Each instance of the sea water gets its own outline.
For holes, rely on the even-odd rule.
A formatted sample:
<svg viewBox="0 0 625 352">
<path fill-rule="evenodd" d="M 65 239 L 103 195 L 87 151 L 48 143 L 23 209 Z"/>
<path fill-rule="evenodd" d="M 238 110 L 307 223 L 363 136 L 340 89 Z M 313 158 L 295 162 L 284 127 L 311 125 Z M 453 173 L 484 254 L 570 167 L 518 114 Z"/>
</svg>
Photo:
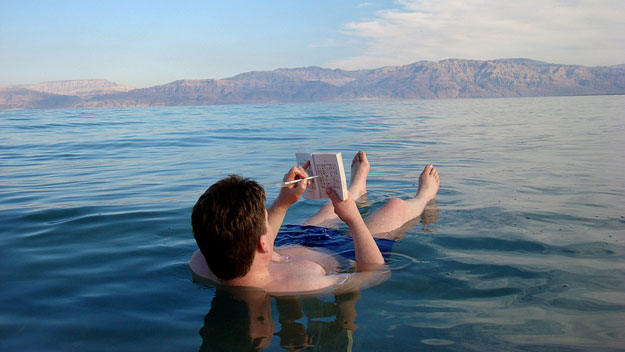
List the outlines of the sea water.
<svg viewBox="0 0 625 352">
<path fill-rule="evenodd" d="M 624 350 L 625 346 L 625 96 L 572 97 L 265 105 L 0 111 L 0 350 L 173 351 L 205 349 L 328 350 L 393 351 L 418 350 Z M 347 295 L 265 297 L 252 301 L 193 281 L 187 262 L 196 248 L 190 226 L 190 210 L 200 194 L 213 182 L 232 173 L 252 177 L 266 186 L 269 203 L 279 193 L 275 185 L 295 161 L 295 152 L 342 152 L 347 170 L 353 153 L 365 149 L 371 163 L 365 217 L 390 198 L 414 196 L 419 172 L 427 162 L 436 165 L 442 178 L 439 194 L 423 216 L 409 225 L 388 259 L 392 276 L 377 286 Z M 284 223 L 300 223 L 319 208 L 320 201 L 301 200 L 288 213 Z"/>
</svg>

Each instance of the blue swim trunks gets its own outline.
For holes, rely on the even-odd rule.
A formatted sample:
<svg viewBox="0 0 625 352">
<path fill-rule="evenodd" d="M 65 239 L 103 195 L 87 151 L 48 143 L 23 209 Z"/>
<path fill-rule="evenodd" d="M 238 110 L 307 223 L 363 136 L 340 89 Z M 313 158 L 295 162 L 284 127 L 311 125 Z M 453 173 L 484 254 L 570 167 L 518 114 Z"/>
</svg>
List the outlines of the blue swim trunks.
<svg viewBox="0 0 625 352">
<path fill-rule="evenodd" d="M 288 245 L 299 245 L 307 247 L 314 247 L 328 249 L 346 258 L 355 259 L 355 253 L 352 238 L 341 232 L 340 230 L 323 227 L 298 225 L 283 225 L 275 242 L 276 247 Z M 376 238 L 374 239 L 385 259 L 389 256 L 395 241 L 387 239 L 380 239 Z"/>
</svg>

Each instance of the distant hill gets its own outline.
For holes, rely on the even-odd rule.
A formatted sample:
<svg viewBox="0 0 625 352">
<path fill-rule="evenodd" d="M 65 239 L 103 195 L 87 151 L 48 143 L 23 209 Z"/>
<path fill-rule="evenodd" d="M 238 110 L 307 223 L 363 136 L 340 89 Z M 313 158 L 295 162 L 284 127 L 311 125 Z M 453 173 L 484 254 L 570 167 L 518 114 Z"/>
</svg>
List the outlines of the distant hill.
<svg viewBox="0 0 625 352">
<path fill-rule="evenodd" d="M 247 72 L 227 79 L 182 80 L 142 89 L 134 89 L 104 80 L 91 80 L 47 82 L 36 85 L 0 87 L 0 109 L 95 107 L 135 107 L 181 105 L 246 104 L 341 101 L 422 99 L 514 97 L 616 94 L 625 94 L 625 65 L 599 67 L 553 64 L 527 59 L 502 59 L 485 61 L 475 60 L 450 59 L 437 62 L 421 61 L 406 65 L 349 71 L 312 67 Z"/>
<path fill-rule="evenodd" d="M 20 88 L 53 94 L 78 95 L 87 96 L 97 94 L 103 94 L 119 92 L 126 92 L 135 89 L 135 88 L 127 86 L 122 86 L 104 79 L 89 79 L 85 80 L 52 81 L 29 85 L 22 85 Z"/>
<path fill-rule="evenodd" d="M 9 86 L 0 86 L 0 109 L 50 108 L 65 108 L 78 106 L 91 99 L 96 95 L 108 94 L 122 92 L 127 92 L 136 88 L 126 86 L 122 86 L 110 81 L 101 79 L 88 79 L 82 80 L 52 81 L 29 85 Z"/>
</svg>

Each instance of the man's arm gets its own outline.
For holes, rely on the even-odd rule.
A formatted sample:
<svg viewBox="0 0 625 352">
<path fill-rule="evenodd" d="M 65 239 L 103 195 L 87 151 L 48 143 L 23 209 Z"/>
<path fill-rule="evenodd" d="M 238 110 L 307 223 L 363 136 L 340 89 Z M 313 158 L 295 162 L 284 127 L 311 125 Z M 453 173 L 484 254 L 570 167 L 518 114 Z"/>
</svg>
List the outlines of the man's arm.
<svg viewBox="0 0 625 352">
<path fill-rule="evenodd" d="M 288 208 L 299 199 L 306 189 L 309 181 L 303 181 L 281 188 L 279 195 L 268 209 L 268 220 L 272 230 L 272 241 L 274 240 L 281 226 Z M 292 167 L 283 178 L 283 182 L 309 177 L 305 170 L 310 165 L 309 162 L 303 167 L 300 166 Z"/>
<path fill-rule="evenodd" d="M 328 189 L 327 193 L 330 197 L 336 214 L 348 225 L 353 239 L 356 259 L 358 271 L 366 271 L 374 269 L 385 263 L 382 255 L 369 230 L 366 226 L 350 193 L 348 191 L 348 199 L 342 201 L 333 189 Z"/>
</svg>

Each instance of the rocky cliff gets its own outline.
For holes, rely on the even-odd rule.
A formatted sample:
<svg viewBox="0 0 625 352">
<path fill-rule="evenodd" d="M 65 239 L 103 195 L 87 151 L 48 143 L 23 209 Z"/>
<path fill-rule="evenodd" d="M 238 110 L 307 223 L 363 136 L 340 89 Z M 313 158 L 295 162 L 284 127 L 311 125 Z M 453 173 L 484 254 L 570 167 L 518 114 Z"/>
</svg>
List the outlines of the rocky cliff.
<svg viewBox="0 0 625 352">
<path fill-rule="evenodd" d="M 145 106 L 271 103 L 378 100 L 511 97 L 578 95 L 625 94 L 625 65 L 598 67 L 552 64 L 526 59 L 505 59 L 484 61 L 474 60 L 448 59 L 437 62 L 423 61 L 405 65 L 351 71 L 313 67 L 248 72 L 223 80 L 184 80 L 142 89 L 131 89 L 103 80 L 49 82 L 38 85 L 15 87 L 0 87 L 0 109 L 79 107 L 141 107 Z"/>
</svg>

